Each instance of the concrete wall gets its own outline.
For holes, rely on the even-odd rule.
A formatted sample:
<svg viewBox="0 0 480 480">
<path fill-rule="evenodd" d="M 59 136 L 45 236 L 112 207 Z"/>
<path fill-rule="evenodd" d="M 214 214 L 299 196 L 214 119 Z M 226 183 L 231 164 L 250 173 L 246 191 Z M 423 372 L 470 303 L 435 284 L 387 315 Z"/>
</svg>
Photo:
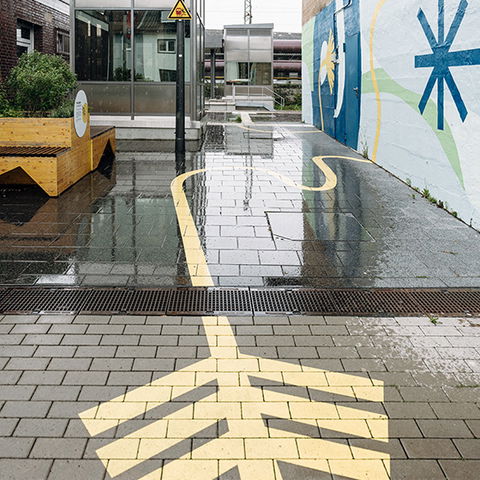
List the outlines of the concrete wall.
<svg viewBox="0 0 480 480">
<path fill-rule="evenodd" d="M 421 189 L 427 188 L 435 198 L 447 203 L 449 210 L 457 212 L 462 219 L 476 228 L 480 228 L 480 86 L 480 2 L 472 0 L 335 0 L 326 5 L 322 1 L 304 0 L 303 54 L 304 120 L 314 124 L 342 142 L 358 150 L 396 175 Z M 446 81 L 435 82 L 433 68 Z M 444 45 L 443 52 L 437 49 L 437 42 Z M 309 17 L 309 12 L 317 13 Z"/>
</svg>

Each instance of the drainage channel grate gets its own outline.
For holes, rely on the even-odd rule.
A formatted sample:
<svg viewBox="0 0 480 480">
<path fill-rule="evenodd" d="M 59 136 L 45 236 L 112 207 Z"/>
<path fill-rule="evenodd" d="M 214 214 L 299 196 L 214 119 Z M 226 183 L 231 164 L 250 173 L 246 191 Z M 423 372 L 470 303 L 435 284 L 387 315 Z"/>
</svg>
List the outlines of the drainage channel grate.
<svg viewBox="0 0 480 480">
<path fill-rule="evenodd" d="M 13 287 L 0 289 L 0 312 L 4 314 L 55 313 L 113 314 L 117 313 L 132 314 L 195 315 L 228 314 L 245 314 L 249 315 L 275 313 L 372 316 L 389 315 L 413 316 L 417 315 L 454 316 L 480 316 L 480 289 L 451 289 L 447 290 L 433 289 L 376 289 L 370 290 L 356 289 L 280 289 L 220 288 L 138 289 L 110 288 L 65 288 Z"/>
</svg>

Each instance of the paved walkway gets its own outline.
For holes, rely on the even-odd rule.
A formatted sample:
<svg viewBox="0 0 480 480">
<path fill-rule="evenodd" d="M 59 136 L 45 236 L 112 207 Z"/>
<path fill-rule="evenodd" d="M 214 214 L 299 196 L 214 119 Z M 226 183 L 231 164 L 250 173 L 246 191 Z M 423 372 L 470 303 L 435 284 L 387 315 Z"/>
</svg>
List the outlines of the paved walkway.
<svg viewBox="0 0 480 480">
<path fill-rule="evenodd" d="M 480 287 L 480 238 L 478 233 L 429 202 L 390 174 L 318 131 L 300 124 L 255 125 L 209 125 L 204 151 L 187 157 L 186 165 L 176 165 L 173 154 L 120 152 L 113 169 L 105 169 L 88 176 L 58 199 L 49 199 L 35 191 L 4 188 L 0 200 L 0 284 L 43 285 L 162 286 L 206 285 L 229 286 L 386 287 Z"/>
<path fill-rule="evenodd" d="M 285 316 L 239 317 L 180 317 L 58 316 L 5 316 L 0 319 L 0 477 L 4 480 L 184 480 L 192 477 L 201 480 L 341 480 L 426 479 L 478 480 L 480 467 L 480 322 L 475 319 L 443 319 L 437 322 L 427 318 L 360 318 Z"/>
</svg>

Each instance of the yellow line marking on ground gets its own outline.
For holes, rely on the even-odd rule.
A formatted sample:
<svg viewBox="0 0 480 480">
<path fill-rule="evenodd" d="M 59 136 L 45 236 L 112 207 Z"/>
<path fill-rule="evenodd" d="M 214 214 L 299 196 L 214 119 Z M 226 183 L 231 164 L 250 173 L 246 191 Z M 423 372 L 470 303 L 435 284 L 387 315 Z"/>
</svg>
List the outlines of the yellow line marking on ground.
<svg viewBox="0 0 480 480">
<path fill-rule="evenodd" d="M 325 159 L 342 159 L 365 163 L 372 163 L 368 160 L 354 157 L 328 155 L 314 157 L 312 160 L 325 176 L 325 183 L 319 187 L 311 187 L 299 184 L 288 177 L 269 169 L 244 166 L 232 166 L 219 168 L 199 169 L 185 173 L 175 178 L 171 184 L 171 190 L 179 226 L 183 241 L 186 258 L 193 286 L 200 286 L 209 287 L 214 286 L 213 280 L 210 274 L 206 258 L 184 189 L 185 182 L 193 176 L 210 171 L 243 170 L 250 170 L 265 173 L 281 181 L 287 185 L 301 190 L 315 192 L 329 191 L 337 187 L 337 177 L 330 167 L 325 163 Z"/>
<path fill-rule="evenodd" d="M 348 478 L 387 480 L 389 467 L 388 438 L 373 438 L 367 422 L 376 422 L 378 432 L 388 432 L 388 419 L 383 409 L 383 387 L 366 376 L 358 376 L 308 367 L 295 363 L 243 354 L 237 344 L 234 331 L 227 317 L 202 317 L 210 356 L 83 412 L 79 415 L 93 439 L 87 448 L 89 456 L 94 450 L 112 478 L 122 480 L 185 480 L 190 473 L 200 480 L 213 480 L 236 467 L 240 480 L 292 480 L 281 476 L 282 462 L 337 475 L 348 474 Z M 334 401 L 311 401 L 306 387 L 318 394 L 323 392 Z M 345 440 L 339 441 L 343 433 L 345 439 L 351 435 L 362 442 L 350 447 Z M 318 429 L 335 434 L 318 439 Z M 359 393 L 338 385 L 359 385 Z M 218 345 L 230 344 L 223 348 Z"/>
<path fill-rule="evenodd" d="M 191 477 L 200 480 L 214 480 L 224 475 L 243 480 L 292 480 L 283 476 L 282 469 L 309 469 L 359 480 L 389 480 L 390 458 L 388 454 L 388 418 L 383 409 L 384 394 L 383 383 L 369 377 L 323 370 L 301 364 L 243 354 L 236 340 L 234 328 L 227 317 L 201 317 L 210 356 L 137 388 L 78 414 L 93 439 L 87 445 L 88 456 L 94 451 L 111 477 L 120 480 L 184 480 Z M 302 185 L 283 175 L 268 169 L 248 167 L 233 167 L 194 170 L 179 176 L 170 184 L 192 279 L 193 286 L 212 286 L 213 282 L 184 189 L 185 182 L 197 174 L 213 171 L 250 169 L 268 174 L 290 186 L 307 191 L 329 191 L 337 186 L 337 178 L 325 159 L 342 159 L 371 163 L 366 160 L 352 157 L 323 156 L 312 159 L 325 176 L 325 183 L 318 188 Z M 311 392 L 326 393 L 325 401 L 311 401 Z M 362 442 L 350 446 L 345 439 L 339 442 L 343 434 Z M 319 438 L 319 430 L 335 433 L 331 438 Z M 378 438 L 372 436 L 369 422 L 375 422 Z"/>
<path fill-rule="evenodd" d="M 375 70 L 374 57 L 374 53 L 373 49 L 374 45 L 374 37 L 376 25 L 380 12 L 384 5 L 389 0 L 379 0 L 375 8 L 371 23 L 369 39 L 370 57 L 370 65 L 373 87 L 375 92 L 375 96 L 377 107 L 377 114 L 376 131 L 374 144 L 374 148 L 372 154 L 372 161 L 377 162 L 377 157 L 381 132 L 382 110 L 381 97 Z"/>
</svg>

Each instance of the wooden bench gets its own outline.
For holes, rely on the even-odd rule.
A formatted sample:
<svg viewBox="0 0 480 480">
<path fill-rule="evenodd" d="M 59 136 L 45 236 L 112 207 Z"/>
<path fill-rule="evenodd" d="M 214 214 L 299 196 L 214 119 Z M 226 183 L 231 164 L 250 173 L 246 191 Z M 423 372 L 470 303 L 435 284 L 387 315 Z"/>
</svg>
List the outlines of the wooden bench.
<svg viewBox="0 0 480 480">
<path fill-rule="evenodd" d="M 26 184 L 37 183 L 51 198 L 59 195 L 86 175 L 97 168 L 104 153 L 109 148 L 115 154 L 115 129 L 111 127 L 87 127 L 87 133 L 82 137 L 77 136 L 74 126 L 73 119 L 55 119 L 45 118 L 39 119 L 9 118 L 0 120 L 0 184 Z"/>
</svg>

